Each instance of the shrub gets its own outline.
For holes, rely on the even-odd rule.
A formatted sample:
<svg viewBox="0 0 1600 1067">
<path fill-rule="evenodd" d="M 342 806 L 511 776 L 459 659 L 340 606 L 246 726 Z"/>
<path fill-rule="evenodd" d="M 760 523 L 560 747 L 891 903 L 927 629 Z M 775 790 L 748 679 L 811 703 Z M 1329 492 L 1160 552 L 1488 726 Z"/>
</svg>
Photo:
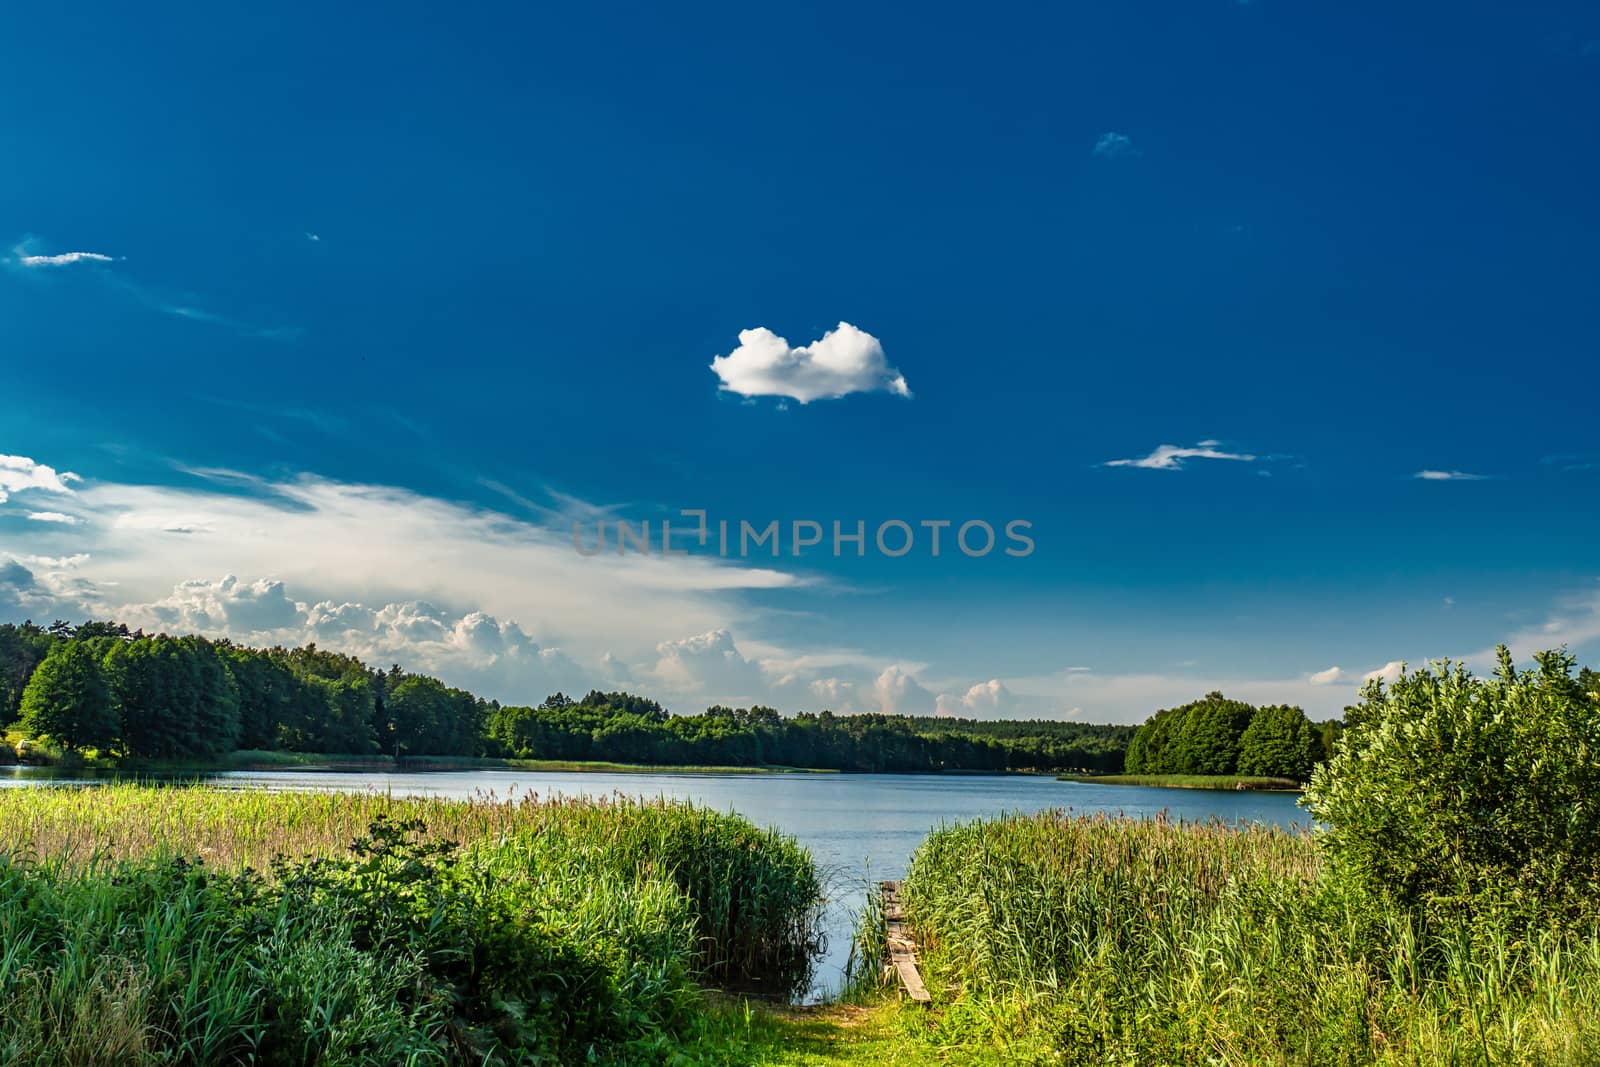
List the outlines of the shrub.
<svg viewBox="0 0 1600 1067">
<path fill-rule="evenodd" d="M 1463 906 L 1509 905 L 1530 919 L 1573 918 L 1589 911 L 1600 893 L 1600 701 L 1572 678 L 1573 658 L 1562 651 L 1537 654 L 1535 670 L 1517 671 L 1502 645 L 1495 676 L 1475 679 L 1462 665 L 1447 663 L 1402 676 L 1387 688 L 1376 680 L 1365 690 L 1335 757 L 1315 771 L 1305 802 L 1324 827 L 1321 837 L 1332 872 L 1369 892 L 1436 916 Z"/>
</svg>

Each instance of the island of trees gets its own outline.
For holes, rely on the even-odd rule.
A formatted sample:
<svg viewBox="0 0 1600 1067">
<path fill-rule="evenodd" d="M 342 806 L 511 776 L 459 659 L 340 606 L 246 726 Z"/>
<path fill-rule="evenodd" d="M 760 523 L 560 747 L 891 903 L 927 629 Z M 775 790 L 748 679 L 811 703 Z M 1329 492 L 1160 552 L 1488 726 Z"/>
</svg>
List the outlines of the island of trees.
<svg viewBox="0 0 1600 1067">
<path fill-rule="evenodd" d="M 1253 706 L 1213 691 L 1199 700 L 1175 708 L 1160 710 L 1136 730 L 1126 754 L 1125 771 L 1130 775 L 1253 776 L 1288 779 L 1299 783 L 1309 780 L 1313 767 L 1331 755 L 1340 725 L 1333 721 L 1313 725 L 1300 708 L 1282 705 Z"/>
<path fill-rule="evenodd" d="M 205 763 L 238 751 L 275 751 L 350 756 L 501 758 L 686 766 L 791 767 L 859 772 L 1004 771 L 1120 771 L 1133 727 L 1046 720 L 998 721 L 891 715 L 781 714 L 771 707 L 712 707 L 697 715 L 671 715 L 655 700 L 626 693 L 593 691 L 580 698 L 554 693 L 536 706 L 502 705 L 397 666 L 378 670 L 353 657 L 314 647 L 258 649 L 191 636 L 146 635 L 119 623 L 92 622 L 79 626 L 0 625 L 0 726 L 13 724 L 28 738 L 48 738 L 67 754 L 93 753 L 124 761 Z"/>
</svg>

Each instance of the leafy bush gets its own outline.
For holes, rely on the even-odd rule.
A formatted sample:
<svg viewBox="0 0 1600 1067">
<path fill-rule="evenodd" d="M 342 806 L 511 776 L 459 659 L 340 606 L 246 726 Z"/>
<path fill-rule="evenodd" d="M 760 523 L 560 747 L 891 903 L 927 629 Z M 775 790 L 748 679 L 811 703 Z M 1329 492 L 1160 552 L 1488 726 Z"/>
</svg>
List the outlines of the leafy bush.
<svg viewBox="0 0 1600 1067">
<path fill-rule="evenodd" d="M 1517 671 L 1503 645 L 1496 675 L 1476 679 L 1462 665 L 1447 663 L 1402 676 L 1388 687 L 1375 680 L 1364 692 L 1335 758 L 1315 772 L 1305 802 L 1325 828 L 1321 837 L 1333 872 L 1361 888 L 1445 921 L 1451 912 L 1509 906 L 1529 920 L 1582 918 L 1600 898 L 1600 701 L 1572 678 L 1573 658 L 1564 652 L 1541 652 L 1534 670 Z"/>
</svg>

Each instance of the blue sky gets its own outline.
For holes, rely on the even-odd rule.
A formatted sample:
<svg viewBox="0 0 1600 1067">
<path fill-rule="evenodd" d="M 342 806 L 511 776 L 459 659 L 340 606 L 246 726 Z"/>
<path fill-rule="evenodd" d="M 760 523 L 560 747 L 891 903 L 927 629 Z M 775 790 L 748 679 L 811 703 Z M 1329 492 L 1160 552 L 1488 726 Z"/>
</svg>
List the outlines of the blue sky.
<svg viewBox="0 0 1600 1067">
<path fill-rule="evenodd" d="M 1562 644 L 1600 660 L 1600 447 L 1591 412 L 1599 378 L 1600 13 L 1588 4 L 1187 2 L 1099 5 L 526 8 L 393 4 L 380 17 L 285 2 L 262 14 L 203 5 L 85 5 L 4 15 L 0 59 L 10 78 L 0 140 L 0 323 L 0 617 L 121 616 L 152 627 L 324 644 L 433 671 L 506 700 L 535 700 L 554 688 L 629 685 L 689 711 L 711 702 L 1131 720 L 1214 688 L 1335 714 L 1365 675 L 1397 662 Z M 585 559 L 571 549 L 570 523 L 673 518 L 685 507 L 737 522 L 937 520 L 1029 521 L 1032 555 L 852 557 Z"/>
</svg>

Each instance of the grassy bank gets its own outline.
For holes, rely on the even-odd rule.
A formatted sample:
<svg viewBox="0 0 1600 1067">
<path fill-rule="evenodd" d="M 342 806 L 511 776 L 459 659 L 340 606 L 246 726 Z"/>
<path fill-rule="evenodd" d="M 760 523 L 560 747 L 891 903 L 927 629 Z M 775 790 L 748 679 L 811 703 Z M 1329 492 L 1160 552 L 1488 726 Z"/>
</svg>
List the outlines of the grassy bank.
<svg viewBox="0 0 1600 1067">
<path fill-rule="evenodd" d="M 460 802 L 111 785 L 85 789 L 6 790 L 0 798 L 0 1058 L 8 1063 L 92 1064 L 260 1062 L 297 1063 L 727 1062 L 753 1039 L 749 1017 L 706 1002 L 705 983 L 783 992 L 800 977 L 815 941 L 820 885 L 811 857 L 791 841 L 729 816 L 669 803 Z"/>
<path fill-rule="evenodd" d="M 1428 934 L 1405 912 L 1331 888 L 1309 837 L 1275 829 L 1239 830 L 1045 814 L 970 823 L 936 831 L 916 853 L 902 891 L 910 917 L 924 943 L 926 969 L 938 1003 L 918 1039 L 955 1062 L 1318 1064 L 1593 1063 L 1600 1044 L 1600 930 L 1514 935 L 1488 912 Z"/>
<path fill-rule="evenodd" d="M 560 772 L 587 772 L 665 774 L 715 774 L 738 775 L 761 774 L 836 774 L 841 772 L 821 769 L 760 765 L 745 766 L 729 765 L 666 765 L 623 763 L 604 761 L 578 761 L 558 760 L 415 756 L 402 758 L 397 766 L 402 770 L 526 770 Z"/>
<path fill-rule="evenodd" d="M 1140 775 L 1134 774 L 1104 775 L 1064 774 L 1057 777 L 1061 780 L 1097 784 L 1216 790 L 1250 790 L 1300 792 L 1301 784 L 1292 779 L 1275 777 L 1239 775 L 1186 775 L 1180 774 Z"/>
</svg>

